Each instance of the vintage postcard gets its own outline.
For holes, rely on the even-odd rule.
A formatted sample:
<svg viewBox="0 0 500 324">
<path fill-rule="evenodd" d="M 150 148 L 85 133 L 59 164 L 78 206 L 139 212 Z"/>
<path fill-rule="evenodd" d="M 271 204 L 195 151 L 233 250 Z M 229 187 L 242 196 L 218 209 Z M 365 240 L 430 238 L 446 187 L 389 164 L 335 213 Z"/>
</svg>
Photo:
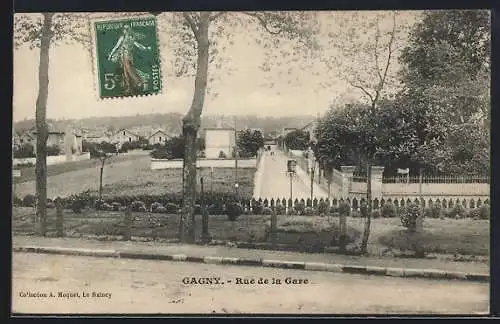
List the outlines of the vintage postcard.
<svg viewBox="0 0 500 324">
<path fill-rule="evenodd" d="M 12 148 L 12 314 L 209 314 L 344 314 L 361 315 L 436 314 L 488 315 L 490 298 L 490 12 L 486 10 L 430 10 L 422 11 L 366 11 L 30 13 L 14 15 L 14 78 Z"/>
</svg>

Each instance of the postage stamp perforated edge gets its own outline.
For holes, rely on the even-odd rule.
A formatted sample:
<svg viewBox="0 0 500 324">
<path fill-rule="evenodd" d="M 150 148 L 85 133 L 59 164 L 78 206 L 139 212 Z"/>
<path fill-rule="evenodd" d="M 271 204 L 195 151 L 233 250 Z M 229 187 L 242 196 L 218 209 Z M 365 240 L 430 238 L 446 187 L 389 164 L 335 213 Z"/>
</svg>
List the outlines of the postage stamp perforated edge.
<svg viewBox="0 0 500 324">
<path fill-rule="evenodd" d="M 162 72 L 162 66 L 160 49 L 161 45 L 156 18 L 154 15 L 145 13 L 139 13 L 135 14 L 131 13 L 131 16 L 113 16 L 117 13 L 105 13 L 101 14 L 98 14 L 88 17 L 88 30 L 91 42 L 90 47 L 91 64 L 93 76 L 93 88 L 95 96 L 97 100 L 107 100 L 131 98 L 146 97 L 163 94 L 164 88 L 164 84 Z M 153 94 L 149 94 L 129 96 L 101 97 L 100 89 L 99 68 L 99 64 L 97 56 L 97 43 L 95 27 L 95 23 L 110 22 L 116 22 L 133 20 L 150 19 L 152 18 L 155 20 L 155 34 L 157 45 L 157 55 L 159 59 L 159 78 L 161 83 L 160 90 Z"/>
</svg>

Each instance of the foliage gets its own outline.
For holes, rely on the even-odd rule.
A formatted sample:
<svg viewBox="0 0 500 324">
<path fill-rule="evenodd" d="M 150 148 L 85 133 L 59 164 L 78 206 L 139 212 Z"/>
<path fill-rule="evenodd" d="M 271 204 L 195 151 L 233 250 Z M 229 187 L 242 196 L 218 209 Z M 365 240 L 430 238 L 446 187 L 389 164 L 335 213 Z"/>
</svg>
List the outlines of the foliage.
<svg viewBox="0 0 500 324">
<path fill-rule="evenodd" d="M 257 215 L 262 214 L 263 208 L 264 208 L 262 202 L 256 201 L 258 200 L 253 199 L 251 205 L 252 203 L 252 206 L 253 214 Z"/>
<path fill-rule="evenodd" d="M 295 130 L 285 135 L 284 142 L 288 150 L 306 150 L 308 147 L 310 143 L 310 136 L 309 132 L 302 130 L 298 129 L 300 130 Z"/>
<path fill-rule="evenodd" d="M 35 157 L 34 147 L 33 145 L 29 143 L 25 143 L 18 147 L 14 148 L 13 153 L 13 157 L 16 158 L 30 158 Z"/>
<path fill-rule="evenodd" d="M 351 209 L 350 205 L 346 202 L 340 202 L 338 207 L 338 211 L 341 215 L 346 216 L 346 217 L 350 215 L 351 211 Z"/>
<path fill-rule="evenodd" d="M 401 72 L 405 87 L 398 99 L 399 104 L 412 131 L 412 141 L 406 145 L 403 155 L 419 164 L 422 168 L 437 172 L 455 172 L 485 175 L 489 173 L 489 157 L 490 65 L 489 61 L 490 51 L 490 21 L 489 12 L 482 10 L 444 10 L 424 12 L 422 21 L 416 25 L 410 34 L 409 42 L 402 52 L 401 61 L 405 69 Z"/>
<path fill-rule="evenodd" d="M 373 210 L 371 216 L 371 217 L 375 219 L 375 218 L 379 218 L 381 215 L 381 214 L 380 210 Z"/>
<path fill-rule="evenodd" d="M 304 203 L 300 202 L 294 205 L 294 211 L 299 215 L 303 215 L 306 207 Z"/>
<path fill-rule="evenodd" d="M 480 219 L 486 220 L 490 219 L 491 216 L 490 211 L 490 206 L 488 203 L 484 203 L 479 207 L 480 211 Z"/>
<path fill-rule="evenodd" d="M 423 224 L 424 217 L 424 213 L 422 209 L 419 205 L 415 204 L 411 204 L 404 207 L 400 210 L 400 216 L 401 224 L 409 230 L 413 232 L 418 230 L 422 228 Z"/>
<path fill-rule="evenodd" d="M 319 215 L 327 215 L 329 211 L 329 207 L 328 203 L 324 201 L 320 201 L 317 206 L 317 210 Z"/>
<path fill-rule="evenodd" d="M 275 211 L 277 215 L 284 215 L 286 212 L 286 208 L 285 206 L 281 204 L 277 204 L 276 206 L 275 204 Z"/>
<path fill-rule="evenodd" d="M 177 214 L 179 210 L 179 206 L 177 204 L 173 203 L 167 203 L 165 206 L 166 213 L 173 214 Z"/>
<path fill-rule="evenodd" d="M 130 205 L 131 211 L 135 212 L 139 212 L 145 210 L 143 211 L 147 210 L 146 205 L 143 201 L 138 200 L 134 200 Z"/>
<path fill-rule="evenodd" d="M 234 221 L 242 214 L 244 210 L 242 205 L 240 203 L 236 202 L 228 202 L 230 203 L 226 204 L 226 213 L 230 221 Z"/>
<path fill-rule="evenodd" d="M 431 246 L 429 242 L 428 234 L 423 232 L 417 232 L 406 229 L 396 231 L 387 235 L 384 235 L 379 238 L 380 243 L 383 245 L 393 249 L 397 249 L 403 252 L 412 251 L 415 257 L 424 258 L 426 254 L 432 251 Z"/>
<path fill-rule="evenodd" d="M 395 206 L 392 202 L 385 202 L 381 209 L 381 216 L 385 218 L 389 218 L 396 217 L 397 215 L 397 210 Z"/>
<path fill-rule="evenodd" d="M 207 210 L 210 215 L 223 215 L 225 212 L 224 202 L 218 201 L 211 204 L 207 207 Z"/>
<path fill-rule="evenodd" d="M 465 217 L 465 208 L 461 205 L 463 204 L 455 204 L 448 213 L 448 217 L 451 218 L 453 218 L 460 219 Z"/>
<path fill-rule="evenodd" d="M 36 198 L 35 195 L 29 194 L 27 194 L 27 195 L 23 197 L 22 202 L 22 206 L 29 207 L 35 207 L 36 202 Z"/>
<path fill-rule="evenodd" d="M 52 146 L 47 146 L 46 150 L 47 154 L 47 156 L 56 156 L 60 155 L 61 151 L 61 148 L 57 145 L 50 145 Z"/>
<path fill-rule="evenodd" d="M 226 159 L 227 157 L 227 156 L 225 152 L 221 150 L 219 153 L 218 158 L 222 159 Z"/>
<path fill-rule="evenodd" d="M 306 207 L 304 210 L 303 214 L 307 216 L 314 216 L 316 213 L 315 209 L 312 207 Z"/>
<path fill-rule="evenodd" d="M 248 129 L 244 129 L 237 132 L 237 143 L 238 153 L 240 157 L 244 158 L 251 157 L 255 157 L 259 149 L 261 149 L 264 145 L 264 138 L 262 132 L 259 130 Z"/>
<path fill-rule="evenodd" d="M 133 141 L 129 142 L 125 142 L 121 145 L 120 149 L 127 151 L 130 150 L 138 149 L 142 147 L 142 145 L 141 141 Z"/>
</svg>

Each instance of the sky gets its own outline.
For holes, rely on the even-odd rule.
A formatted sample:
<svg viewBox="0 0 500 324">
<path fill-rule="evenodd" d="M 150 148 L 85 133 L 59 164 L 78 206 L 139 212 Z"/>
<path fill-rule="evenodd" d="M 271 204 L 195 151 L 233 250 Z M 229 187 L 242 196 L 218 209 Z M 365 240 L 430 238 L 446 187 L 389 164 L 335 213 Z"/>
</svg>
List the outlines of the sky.
<svg viewBox="0 0 500 324">
<path fill-rule="evenodd" d="M 230 64 L 233 68 L 233 72 L 229 74 L 222 70 L 217 71 L 217 82 L 213 88 L 218 96 L 207 95 L 204 108 L 204 114 L 276 116 L 323 114 L 334 100 L 353 100 L 363 95 L 359 91 L 348 86 L 346 82 L 334 75 L 317 71 L 324 71 L 324 67 L 318 65 L 311 69 L 304 69 L 297 66 L 290 66 L 292 75 L 300 82 L 291 85 L 278 74 L 278 69 L 265 72 L 258 68 L 264 59 L 264 51 L 260 46 L 248 43 L 248 39 L 256 36 L 254 30 L 241 27 L 233 29 L 234 43 L 228 46 L 223 56 L 230 58 Z M 94 62 L 87 49 L 77 44 L 61 44 L 50 49 L 49 86 L 47 117 L 55 119 L 76 119 L 88 117 L 132 115 L 152 113 L 187 112 L 191 104 L 195 78 L 188 77 L 178 78 L 169 73 L 170 65 L 164 62 L 161 67 L 163 76 L 163 90 L 161 94 L 141 98 L 99 99 L 93 69 Z M 38 73 L 39 51 L 23 46 L 14 50 L 14 80 L 13 113 L 14 122 L 35 117 L 35 105 L 38 89 Z M 160 50 L 165 57 L 172 57 L 166 36 L 159 36 Z M 323 29 L 318 37 L 332 37 L 328 30 Z M 265 78 L 272 80 L 275 87 L 262 84 Z M 330 21 L 326 14 L 319 17 L 320 23 Z M 318 86 L 326 79 L 330 83 L 326 89 Z"/>
</svg>

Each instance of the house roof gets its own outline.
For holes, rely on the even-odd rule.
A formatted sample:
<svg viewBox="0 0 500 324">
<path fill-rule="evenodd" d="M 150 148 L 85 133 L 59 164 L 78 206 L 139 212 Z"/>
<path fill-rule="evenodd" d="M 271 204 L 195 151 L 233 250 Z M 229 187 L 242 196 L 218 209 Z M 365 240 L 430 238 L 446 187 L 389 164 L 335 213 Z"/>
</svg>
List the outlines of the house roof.
<svg viewBox="0 0 500 324">
<path fill-rule="evenodd" d="M 159 133 L 163 134 L 167 136 L 171 136 L 164 131 L 162 130 L 157 130 L 153 132 L 149 137 L 150 138 Z"/>
<path fill-rule="evenodd" d="M 234 131 L 235 129 L 236 128 L 226 127 L 220 128 L 214 127 L 212 128 L 204 128 L 205 131 L 210 130 L 229 130 Z"/>
<path fill-rule="evenodd" d="M 124 131 L 126 131 L 126 132 L 131 134 L 135 136 L 140 136 L 135 133 L 127 129 L 123 128 L 121 129 L 120 129 L 113 134 L 113 136 L 118 134 Z"/>
</svg>

